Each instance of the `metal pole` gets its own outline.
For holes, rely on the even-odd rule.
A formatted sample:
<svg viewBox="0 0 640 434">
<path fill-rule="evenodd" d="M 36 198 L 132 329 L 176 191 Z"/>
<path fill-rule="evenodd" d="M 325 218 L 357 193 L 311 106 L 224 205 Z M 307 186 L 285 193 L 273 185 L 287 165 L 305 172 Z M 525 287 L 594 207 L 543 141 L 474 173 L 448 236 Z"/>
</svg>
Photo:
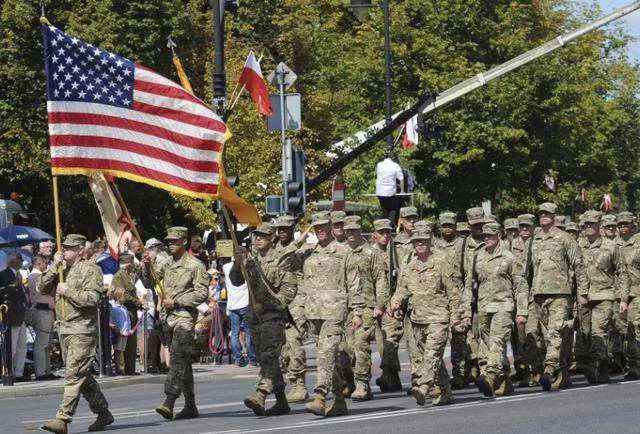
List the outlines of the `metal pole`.
<svg viewBox="0 0 640 434">
<path fill-rule="evenodd" d="M 286 110 L 285 103 L 285 79 L 286 71 L 284 69 L 276 72 L 278 79 L 280 91 L 280 112 L 282 155 L 282 166 L 283 196 L 284 205 L 283 203 L 284 212 L 288 213 L 288 195 L 287 184 L 289 180 L 289 176 L 287 168 L 286 132 L 285 127 Z"/>
<path fill-rule="evenodd" d="M 421 111 L 426 114 L 442 106 L 459 98 L 476 89 L 485 85 L 490 81 L 494 80 L 536 59 L 543 56 L 592 31 L 604 26 L 633 12 L 640 9 L 640 1 L 636 1 L 604 17 L 580 28 L 557 37 L 544 44 L 524 53 L 519 56 L 485 72 L 477 75 L 452 87 L 438 95 L 434 102 L 424 107 Z M 347 151 L 364 142 L 373 134 L 383 128 L 388 123 L 386 119 L 373 124 L 365 131 L 360 131 L 353 134 L 348 138 L 332 145 L 330 149 Z M 394 119 L 403 111 L 391 115 Z"/>
<path fill-rule="evenodd" d="M 213 96 L 212 105 L 218 114 L 224 119 L 226 111 L 226 82 L 224 58 L 224 12 L 225 0 L 211 0 L 211 5 L 213 9 L 214 23 L 215 56 L 214 57 L 215 64 L 213 76 Z"/>
<path fill-rule="evenodd" d="M 143 316 L 143 372 L 148 375 L 148 369 L 147 340 L 147 310 L 143 310 L 142 312 Z"/>
<path fill-rule="evenodd" d="M 392 58 L 390 35 L 391 28 L 389 4 L 389 0 L 383 0 L 382 4 L 384 19 L 384 34 L 385 56 L 385 111 L 386 117 L 385 119 L 388 124 L 391 121 L 392 113 Z M 390 134 L 386 137 L 387 143 L 387 151 L 392 151 L 394 146 L 394 142 L 392 134 Z"/>
</svg>

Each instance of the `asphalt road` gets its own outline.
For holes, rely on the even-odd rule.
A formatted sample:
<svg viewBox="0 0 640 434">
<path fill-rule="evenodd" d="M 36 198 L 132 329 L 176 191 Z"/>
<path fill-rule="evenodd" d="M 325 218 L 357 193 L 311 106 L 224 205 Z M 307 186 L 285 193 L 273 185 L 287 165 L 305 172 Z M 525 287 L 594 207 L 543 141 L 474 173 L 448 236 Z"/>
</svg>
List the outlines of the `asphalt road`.
<svg viewBox="0 0 640 434">
<path fill-rule="evenodd" d="M 514 395 L 501 398 L 485 398 L 474 389 L 455 391 L 456 403 L 443 407 L 417 407 L 414 400 L 403 393 L 383 394 L 376 393 L 374 400 L 362 403 L 348 402 L 350 412 L 348 416 L 337 418 L 322 418 L 306 413 L 302 404 L 292 405 L 292 414 L 278 417 L 257 417 L 242 405 L 242 398 L 253 390 L 254 372 L 239 367 L 232 377 L 198 382 L 195 387 L 201 417 L 194 420 L 170 422 L 164 420 L 152 410 L 163 400 L 162 385 L 148 384 L 109 389 L 104 392 L 117 421 L 107 429 L 116 433 L 231 433 L 252 432 L 323 433 L 327 432 L 362 433 L 497 433 L 640 433 L 640 381 L 622 382 L 618 376 L 609 385 L 587 386 L 583 377 L 577 376 L 571 389 L 558 392 L 544 393 L 538 388 L 517 389 Z M 60 397 L 54 395 L 28 398 L 9 398 L 0 400 L 0 432 L 4 434 L 36 431 L 41 423 L 54 416 Z M 84 432 L 94 419 L 85 402 L 81 401 L 70 432 Z M 315 382 L 315 371 L 309 374 L 310 383 Z M 408 381 L 408 373 L 404 370 L 403 381 Z M 175 408 L 182 408 L 180 400 Z"/>
</svg>

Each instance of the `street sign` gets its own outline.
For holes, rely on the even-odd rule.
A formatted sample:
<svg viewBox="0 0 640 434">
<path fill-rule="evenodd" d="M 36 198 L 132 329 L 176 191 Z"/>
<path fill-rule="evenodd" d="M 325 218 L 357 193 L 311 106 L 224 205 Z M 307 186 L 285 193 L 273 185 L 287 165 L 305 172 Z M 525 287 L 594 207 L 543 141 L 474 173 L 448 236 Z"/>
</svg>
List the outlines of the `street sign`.
<svg viewBox="0 0 640 434">
<path fill-rule="evenodd" d="M 296 93 L 294 94 L 285 94 L 285 130 L 292 131 L 298 131 L 301 127 L 301 94 Z M 281 131 L 281 102 L 280 95 L 270 95 L 270 100 L 273 111 L 272 116 L 267 118 L 267 127 L 269 132 L 277 131 Z"/>
<path fill-rule="evenodd" d="M 284 84 L 285 90 L 289 88 L 297 79 L 297 75 L 283 62 L 282 62 L 277 65 L 275 70 L 271 72 L 267 78 L 270 83 L 278 88 L 280 85 L 280 80 L 284 72 Z"/>
<path fill-rule="evenodd" d="M 216 243 L 216 255 L 220 258 L 224 258 L 233 257 L 233 253 L 234 249 L 233 242 L 232 240 L 225 240 L 219 239 Z"/>
</svg>

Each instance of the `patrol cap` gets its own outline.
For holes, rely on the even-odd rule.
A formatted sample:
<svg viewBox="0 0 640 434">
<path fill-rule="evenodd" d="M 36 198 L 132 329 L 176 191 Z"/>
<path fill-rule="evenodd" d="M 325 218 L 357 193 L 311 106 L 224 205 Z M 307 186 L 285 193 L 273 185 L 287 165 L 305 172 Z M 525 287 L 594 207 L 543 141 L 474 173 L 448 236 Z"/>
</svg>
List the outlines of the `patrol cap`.
<svg viewBox="0 0 640 434">
<path fill-rule="evenodd" d="M 498 222 L 496 215 L 490 214 L 484 217 L 484 223 Z"/>
<path fill-rule="evenodd" d="M 126 264 L 133 263 L 134 257 L 134 255 L 127 253 L 121 253 L 119 257 L 119 264 L 122 265 Z"/>
<path fill-rule="evenodd" d="M 519 223 L 517 218 L 508 218 L 504 220 L 504 228 L 507 229 L 519 229 Z"/>
<path fill-rule="evenodd" d="M 615 215 L 611 214 L 606 214 L 602 216 L 601 221 L 602 226 L 617 226 L 617 219 Z"/>
<path fill-rule="evenodd" d="M 361 229 L 361 216 L 352 215 L 350 216 L 345 217 L 344 222 L 344 229 L 347 230 L 356 230 Z"/>
<path fill-rule="evenodd" d="M 482 234 L 485 235 L 493 235 L 500 234 L 502 229 L 501 225 L 499 223 L 495 222 L 490 222 L 485 224 L 484 224 L 482 228 Z"/>
<path fill-rule="evenodd" d="M 345 211 L 332 211 L 330 214 L 330 219 L 332 224 L 335 223 L 342 223 L 345 221 L 346 213 Z"/>
<path fill-rule="evenodd" d="M 316 226 L 324 225 L 330 223 L 330 213 L 326 211 L 321 211 L 323 212 L 319 212 L 312 214 L 312 216 L 311 225 L 315 227 Z"/>
<path fill-rule="evenodd" d="M 574 222 L 568 222 L 565 229 L 566 232 L 579 232 L 579 228 L 578 225 Z"/>
<path fill-rule="evenodd" d="M 87 240 L 85 236 L 78 234 L 69 234 L 67 235 L 66 235 L 62 243 L 62 245 L 66 247 L 70 247 L 85 246 L 85 244 Z"/>
<path fill-rule="evenodd" d="M 455 213 L 448 211 L 444 211 L 439 214 L 439 221 L 440 225 L 448 224 L 455 225 L 456 225 L 457 218 Z"/>
<path fill-rule="evenodd" d="M 552 214 L 555 214 L 557 210 L 557 205 L 554 203 L 549 202 L 545 202 L 545 203 L 540 204 L 538 208 L 538 212 L 544 212 Z"/>
<path fill-rule="evenodd" d="M 161 241 L 156 238 L 151 238 L 147 240 L 144 246 L 145 249 L 149 249 L 163 244 Z"/>
<path fill-rule="evenodd" d="M 470 225 L 478 224 L 479 223 L 484 223 L 484 212 L 482 208 L 480 207 L 474 207 L 466 210 L 466 214 L 468 223 Z"/>
<path fill-rule="evenodd" d="M 273 235 L 275 233 L 275 229 L 273 225 L 269 223 L 265 222 L 259 224 L 253 231 L 254 234 Z"/>
<path fill-rule="evenodd" d="M 179 227 L 172 227 L 168 229 L 167 230 L 167 235 L 165 236 L 165 240 L 172 239 L 186 239 L 188 235 L 188 231 L 186 227 L 182 227 L 178 226 Z"/>
<path fill-rule="evenodd" d="M 414 230 L 417 231 L 425 231 L 432 232 L 433 224 L 428 220 L 419 220 L 421 221 L 417 221 L 414 225 Z"/>
<path fill-rule="evenodd" d="M 602 216 L 601 212 L 594 210 L 587 210 L 583 215 L 583 219 L 582 219 L 584 223 L 599 223 L 601 220 Z"/>
<path fill-rule="evenodd" d="M 431 232 L 425 231 L 414 231 L 410 239 L 411 242 L 418 240 L 427 240 L 431 239 Z"/>
<path fill-rule="evenodd" d="M 555 216 L 554 220 L 555 224 L 555 226 L 563 229 L 566 227 L 566 223 L 567 219 L 566 216 Z"/>
<path fill-rule="evenodd" d="M 400 208 L 400 217 L 404 218 L 408 217 L 412 217 L 412 216 L 416 217 L 420 216 L 418 214 L 417 208 L 412 206 L 406 206 L 408 207 L 404 207 Z"/>
<path fill-rule="evenodd" d="M 469 231 L 469 224 L 466 222 L 458 222 L 456 225 L 456 231 L 459 233 L 468 233 Z"/>
<path fill-rule="evenodd" d="M 295 224 L 295 219 L 293 216 L 287 215 L 277 216 L 275 223 L 272 225 L 276 228 L 284 228 L 293 227 Z"/>
<path fill-rule="evenodd" d="M 376 219 L 378 220 L 374 220 L 373 224 L 374 230 L 378 231 L 385 230 L 392 230 L 391 220 L 387 219 Z"/>
<path fill-rule="evenodd" d="M 620 212 L 617 216 L 617 219 L 618 223 L 634 223 L 636 219 L 632 212 L 626 211 L 622 211 L 624 212 Z"/>
<path fill-rule="evenodd" d="M 532 214 L 522 214 L 517 217 L 519 226 L 520 225 L 524 225 L 533 226 L 535 225 L 535 216 Z"/>
</svg>

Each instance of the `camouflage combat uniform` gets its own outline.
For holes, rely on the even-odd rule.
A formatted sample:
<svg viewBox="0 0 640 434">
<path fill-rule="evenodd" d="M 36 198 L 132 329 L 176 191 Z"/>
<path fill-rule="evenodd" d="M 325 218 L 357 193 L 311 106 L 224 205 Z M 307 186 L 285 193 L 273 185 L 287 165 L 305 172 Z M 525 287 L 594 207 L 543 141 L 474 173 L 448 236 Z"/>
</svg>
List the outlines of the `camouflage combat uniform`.
<svg viewBox="0 0 640 434">
<path fill-rule="evenodd" d="M 195 324 L 198 315 L 197 306 L 205 302 L 208 296 L 209 279 L 203 264 L 185 251 L 182 256 L 177 260 L 171 257 L 163 263 L 160 269 L 156 271 L 156 280 L 162 281 L 163 291 L 162 298 L 170 298 L 174 300 L 174 308 L 170 310 L 164 309 L 160 312 L 161 330 L 164 341 L 169 350 L 171 359 L 170 367 L 164 385 L 164 391 L 170 403 L 174 402 L 182 393 L 185 399 L 185 407 L 195 407 L 194 383 L 191 358 L 193 349 Z M 187 233 L 186 228 L 170 228 L 166 237 L 177 237 L 186 238 Z"/>
<path fill-rule="evenodd" d="M 570 316 L 572 309 L 571 295 L 572 291 L 571 270 L 575 275 L 579 295 L 588 291 L 589 282 L 581 251 L 572 236 L 553 226 L 548 232 L 537 230 L 532 240 L 531 255 L 531 264 L 533 275 L 532 284 L 529 293 L 533 300 L 529 306 L 529 316 L 526 326 L 527 339 L 525 349 L 532 364 L 533 373 L 539 373 L 544 368 L 544 374 L 553 380 L 553 388 L 565 387 L 569 384 L 568 361 L 568 352 L 567 343 L 572 332 Z M 540 209 L 553 214 L 556 208 L 554 204 L 546 203 L 541 205 Z M 543 388 L 548 389 L 548 381 L 544 378 Z"/>
<path fill-rule="evenodd" d="M 434 405 L 442 405 L 452 402 L 449 378 L 444 363 L 443 357 L 450 326 L 459 322 L 461 314 L 461 298 L 462 282 L 459 275 L 447 256 L 439 252 L 431 254 L 425 263 L 416 257 L 401 271 L 396 292 L 392 298 L 391 305 L 401 305 L 410 299 L 412 306 L 410 317 L 417 345 L 422 355 L 422 371 L 412 391 L 419 404 L 424 405 L 425 396 L 431 391 Z M 428 233 L 416 233 L 413 237 L 431 237 Z"/>
<path fill-rule="evenodd" d="M 499 388 L 504 382 L 503 393 L 509 392 L 511 388 L 508 370 L 503 366 L 507 345 L 513 324 L 514 312 L 517 306 L 517 315 L 527 316 L 527 292 L 525 286 L 521 284 L 522 276 L 521 265 L 507 248 L 500 243 L 491 254 L 485 247 L 476 251 L 475 272 L 467 275 L 465 285 L 466 307 L 470 310 L 472 301 L 470 297 L 475 276 L 477 286 L 477 305 L 479 348 L 479 362 L 480 374 L 484 376 L 490 387 L 492 392 Z M 487 224 L 484 230 L 499 234 L 500 224 Z"/>
<path fill-rule="evenodd" d="M 94 361 L 96 357 L 98 306 L 105 292 L 100 268 L 92 262 L 80 259 L 63 272 L 64 280 L 68 287 L 66 295 L 56 295 L 56 318 L 63 357 L 65 361 L 65 383 L 62 401 L 56 414 L 56 419 L 66 424 L 71 423 L 81 395 L 86 399 L 92 412 L 101 415 L 110 415 L 107 402 L 92 374 Z M 59 281 L 58 270 L 50 267 L 38 277 L 37 291 L 43 294 L 54 295 Z M 80 235 L 71 234 L 64 238 L 63 246 L 84 246 L 86 238 Z"/>
<path fill-rule="evenodd" d="M 252 341 L 255 346 L 256 355 L 260 365 L 260 370 L 256 383 L 257 394 L 250 399 L 257 398 L 261 405 L 254 407 L 249 406 L 249 398 L 245 399 L 245 404 L 251 408 L 259 415 L 264 415 L 264 398 L 271 393 L 275 393 L 278 399 L 284 396 L 284 382 L 279 360 L 285 340 L 285 326 L 287 319 L 287 307 L 295 297 L 297 288 L 294 266 L 295 258 L 293 252 L 284 255 L 273 247 L 264 254 L 255 254 L 252 261 L 248 262 L 247 269 L 249 280 L 248 285 L 253 295 L 254 305 L 250 306 L 249 320 L 251 324 L 252 334 Z M 245 282 L 239 265 L 234 263 L 230 272 L 230 277 L 233 284 L 239 285 Z M 254 232 L 271 235 L 275 232 L 271 226 L 263 223 Z M 261 306 L 261 311 L 256 312 L 255 305 Z"/>
<path fill-rule="evenodd" d="M 629 351 L 633 344 L 629 342 L 629 338 L 628 334 L 632 331 L 633 326 L 629 319 L 629 311 L 621 314 L 619 310 L 620 302 L 620 294 L 617 292 L 614 307 L 614 326 L 612 331 L 610 352 L 611 351 L 614 361 L 624 368 L 627 361 L 631 371 L 631 358 Z M 640 287 L 640 270 L 636 269 L 633 263 L 635 256 L 640 249 L 640 240 L 637 235 L 633 235 L 625 239 L 620 236 L 617 237 L 616 242 L 626 268 L 629 281 L 630 291 L 630 297 L 634 297 L 634 292 L 638 293 L 634 288 Z M 633 223 L 633 216 L 631 213 L 620 213 L 618 216 L 618 222 L 623 223 Z"/>
<path fill-rule="evenodd" d="M 590 382 L 608 382 L 608 353 L 609 343 L 614 323 L 614 305 L 616 298 L 628 300 L 629 294 L 629 285 L 626 267 L 618 246 L 613 240 L 600 236 L 591 244 L 586 238 L 579 240 L 579 245 L 582 251 L 590 284 L 587 291 L 580 291 L 578 295 L 588 297 L 589 305 L 579 307 L 580 329 L 576 335 L 575 356 L 578 366 L 582 369 Z"/>
</svg>

